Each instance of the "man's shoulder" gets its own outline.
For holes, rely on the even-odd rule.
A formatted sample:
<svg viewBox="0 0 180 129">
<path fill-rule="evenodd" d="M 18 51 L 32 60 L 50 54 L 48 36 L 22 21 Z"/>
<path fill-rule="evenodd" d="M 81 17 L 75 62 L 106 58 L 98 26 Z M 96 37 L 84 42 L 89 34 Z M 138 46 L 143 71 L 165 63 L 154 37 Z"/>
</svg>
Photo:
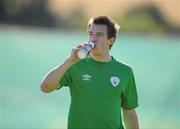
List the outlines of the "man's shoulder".
<svg viewBox="0 0 180 129">
<path fill-rule="evenodd" d="M 114 59 L 115 61 L 113 62 L 115 62 L 117 66 L 119 66 L 124 69 L 131 70 L 133 69 L 131 67 L 128 63 Z"/>
</svg>

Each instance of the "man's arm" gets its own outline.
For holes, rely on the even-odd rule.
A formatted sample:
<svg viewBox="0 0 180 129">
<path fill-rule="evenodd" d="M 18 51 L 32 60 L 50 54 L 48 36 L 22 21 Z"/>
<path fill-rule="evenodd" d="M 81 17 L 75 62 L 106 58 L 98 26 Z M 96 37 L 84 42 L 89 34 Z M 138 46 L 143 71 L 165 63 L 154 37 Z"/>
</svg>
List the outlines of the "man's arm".
<svg viewBox="0 0 180 129">
<path fill-rule="evenodd" d="M 130 109 L 132 110 L 123 109 L 122 107 L 123 117 L 123 118 L 125 126 L 126 129 L 139 129 L 138 119 L 137 114 L 135 109 Z"/>
<path fill-rule="evenodd" d="M 49 72 L 48 72 L 42 81 L 40 87 L 43 92 L 48 93 L 49 93 L 55 90 L 59 87 L 60 87 L 59 82 L 60 80 L 69 68 L 74 64 L 80 60 L 77 55 L 77 52 L 84 46 L 82 45 L 78 45 L 77 47 L 73 48 L 71 52 L 71 56 L 62 64 L 53 69 Z"/>
<path fill-rule="evenodd" d="M 53 69 L 49 72 L 47 73 L 41 84 L 41 86 L 40 86 L 42 91 L 46 93 L 47 93 L 51 92 L 55 90 L 59 87 L 60 87 L 59 83 L 59 79 L 62 78 L 65 73 L 69 68 L 71 66 L 71 62 L 69 58 L 61 65 L 60 65 Z"/>
</svg>

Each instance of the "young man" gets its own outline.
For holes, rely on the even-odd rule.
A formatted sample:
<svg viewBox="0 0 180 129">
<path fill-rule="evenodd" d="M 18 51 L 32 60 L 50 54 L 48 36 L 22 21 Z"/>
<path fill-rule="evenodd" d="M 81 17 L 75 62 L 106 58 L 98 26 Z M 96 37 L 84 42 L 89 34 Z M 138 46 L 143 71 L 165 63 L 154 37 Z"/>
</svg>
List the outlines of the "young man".
<svg viewBox="0 0 180 129">
<path fill-rule="evenodd" d="M 41 84 L 41 91 L 48 93 L 60 88 L 63 86 L 69 86 L 71 95 L 71 102 L 68 120 L 68 129 L 124 129 L 122 122 L 123 121 L 126 129 L 139 129 L 138 120 L 135 109 L 138 105 L 137 95 L 134 77 L 133 74 L 132 69 L 128 66 L 122 63 L 118 62 L 115 58 L 110 55 L 110 50 L 113 45 L 115 41 L 118 29 L 118 25 L 107 16 L 99 16 L 89 20 L 88 28 L 88 39 L 94 43 L 95 47 L 85 59 L 80 60 L 77 55 L 78 51 L 82 48 L 86 46 L 86 44 L 80 45 L 72 49 L 70 57 L 66 59 L 66 61 L 49 72 L 45 77 Z M 121 116 L 121 109 L 123 114 Z"/>
</svg>

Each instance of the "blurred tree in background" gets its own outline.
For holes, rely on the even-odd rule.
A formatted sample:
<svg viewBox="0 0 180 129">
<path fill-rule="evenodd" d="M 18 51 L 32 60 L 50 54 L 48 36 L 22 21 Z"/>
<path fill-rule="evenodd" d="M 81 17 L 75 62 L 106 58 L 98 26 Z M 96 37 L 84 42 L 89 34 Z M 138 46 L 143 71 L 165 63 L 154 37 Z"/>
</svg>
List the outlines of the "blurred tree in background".
<svg viewBox="0 0 180 129">
<path fill-rule="evenodd" d="M 0 3 L 0 21 L 1 23 L 12 24 L 24 25 L 37 26 L 45 26 L 54 27 L 55 25 L 55 17 L 52 16 L 49 12 L 46 7 L 47 3 L 47 0 L 36 0 L 38 1 L 31 0 L 33 1 L 27 0 L 1 0 Z"/>
<path fill-rule="evenodd" d="M 131 10 L 123 17 L 119 20 L 123 27 L 122 30 L 127 31 L 136 31 L 138 30 L 140 32 L 155 32 L 153 31 L 159 32 L 163 32 L 176 33 L 180 32 L 180 28 L 177 27 L 172 24 L 171 24 L 164 18 L 160 12 L 160 10 L 154 6 L 153 5 L 149 5 L 144 7 Z"/>
<path fill-rule="evenodd" d="M 22 25 L 35 26 L 60 28 L 83 29 L 83 31 L 86 26 L 88 17 L 86 12 L 83 7 L 82 9 L 81 3 L 74 8 L 73 8 L 71 12 L 66 15 L 62 15 L 63 13 L 66 14 L 63 10 L 60 12 L 56 11 L 56 13 L 52 13 L 52 12 L 49 8 L 49 1 L 52 1 L 50 0 L 0 0 L 0 24 L 11 24 Z M 120 16 L 120 9 L 119 11 L 119 15 L 116 14 L 112 14 L 112 17 L 115 17 L 122 27 L 121 31 L 130 32 L 151 32 L 170 33 L 174 33 L 179 34 L 180 32 L 180 25 L 179 27 L 167 21 L 167 20 L 162 14 L 160 10 L 153 4 L 146 4 L 148 5 L 135 7 L 131 9 L 124 14 Z M 65 1 L 60 0 L 58 4 L 60 4 Z M 63 6 L 59 6 L 60 9 Z"/>
</svg>

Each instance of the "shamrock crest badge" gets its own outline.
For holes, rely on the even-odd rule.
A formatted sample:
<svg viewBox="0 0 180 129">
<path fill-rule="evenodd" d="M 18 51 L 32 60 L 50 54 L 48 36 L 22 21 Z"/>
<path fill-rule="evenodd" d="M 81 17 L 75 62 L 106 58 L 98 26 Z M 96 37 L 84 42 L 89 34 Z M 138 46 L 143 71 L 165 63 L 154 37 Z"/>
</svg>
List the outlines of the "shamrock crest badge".
<svg viewBox="0 0 180 129">
<path fill-rule="evenodd" d="M 114 87 L 117 87 L 120 82 L 120 79 L 118 77 L 114 76 L 113 75 L 110 79 L 111 83 Z"/>
</svg>

